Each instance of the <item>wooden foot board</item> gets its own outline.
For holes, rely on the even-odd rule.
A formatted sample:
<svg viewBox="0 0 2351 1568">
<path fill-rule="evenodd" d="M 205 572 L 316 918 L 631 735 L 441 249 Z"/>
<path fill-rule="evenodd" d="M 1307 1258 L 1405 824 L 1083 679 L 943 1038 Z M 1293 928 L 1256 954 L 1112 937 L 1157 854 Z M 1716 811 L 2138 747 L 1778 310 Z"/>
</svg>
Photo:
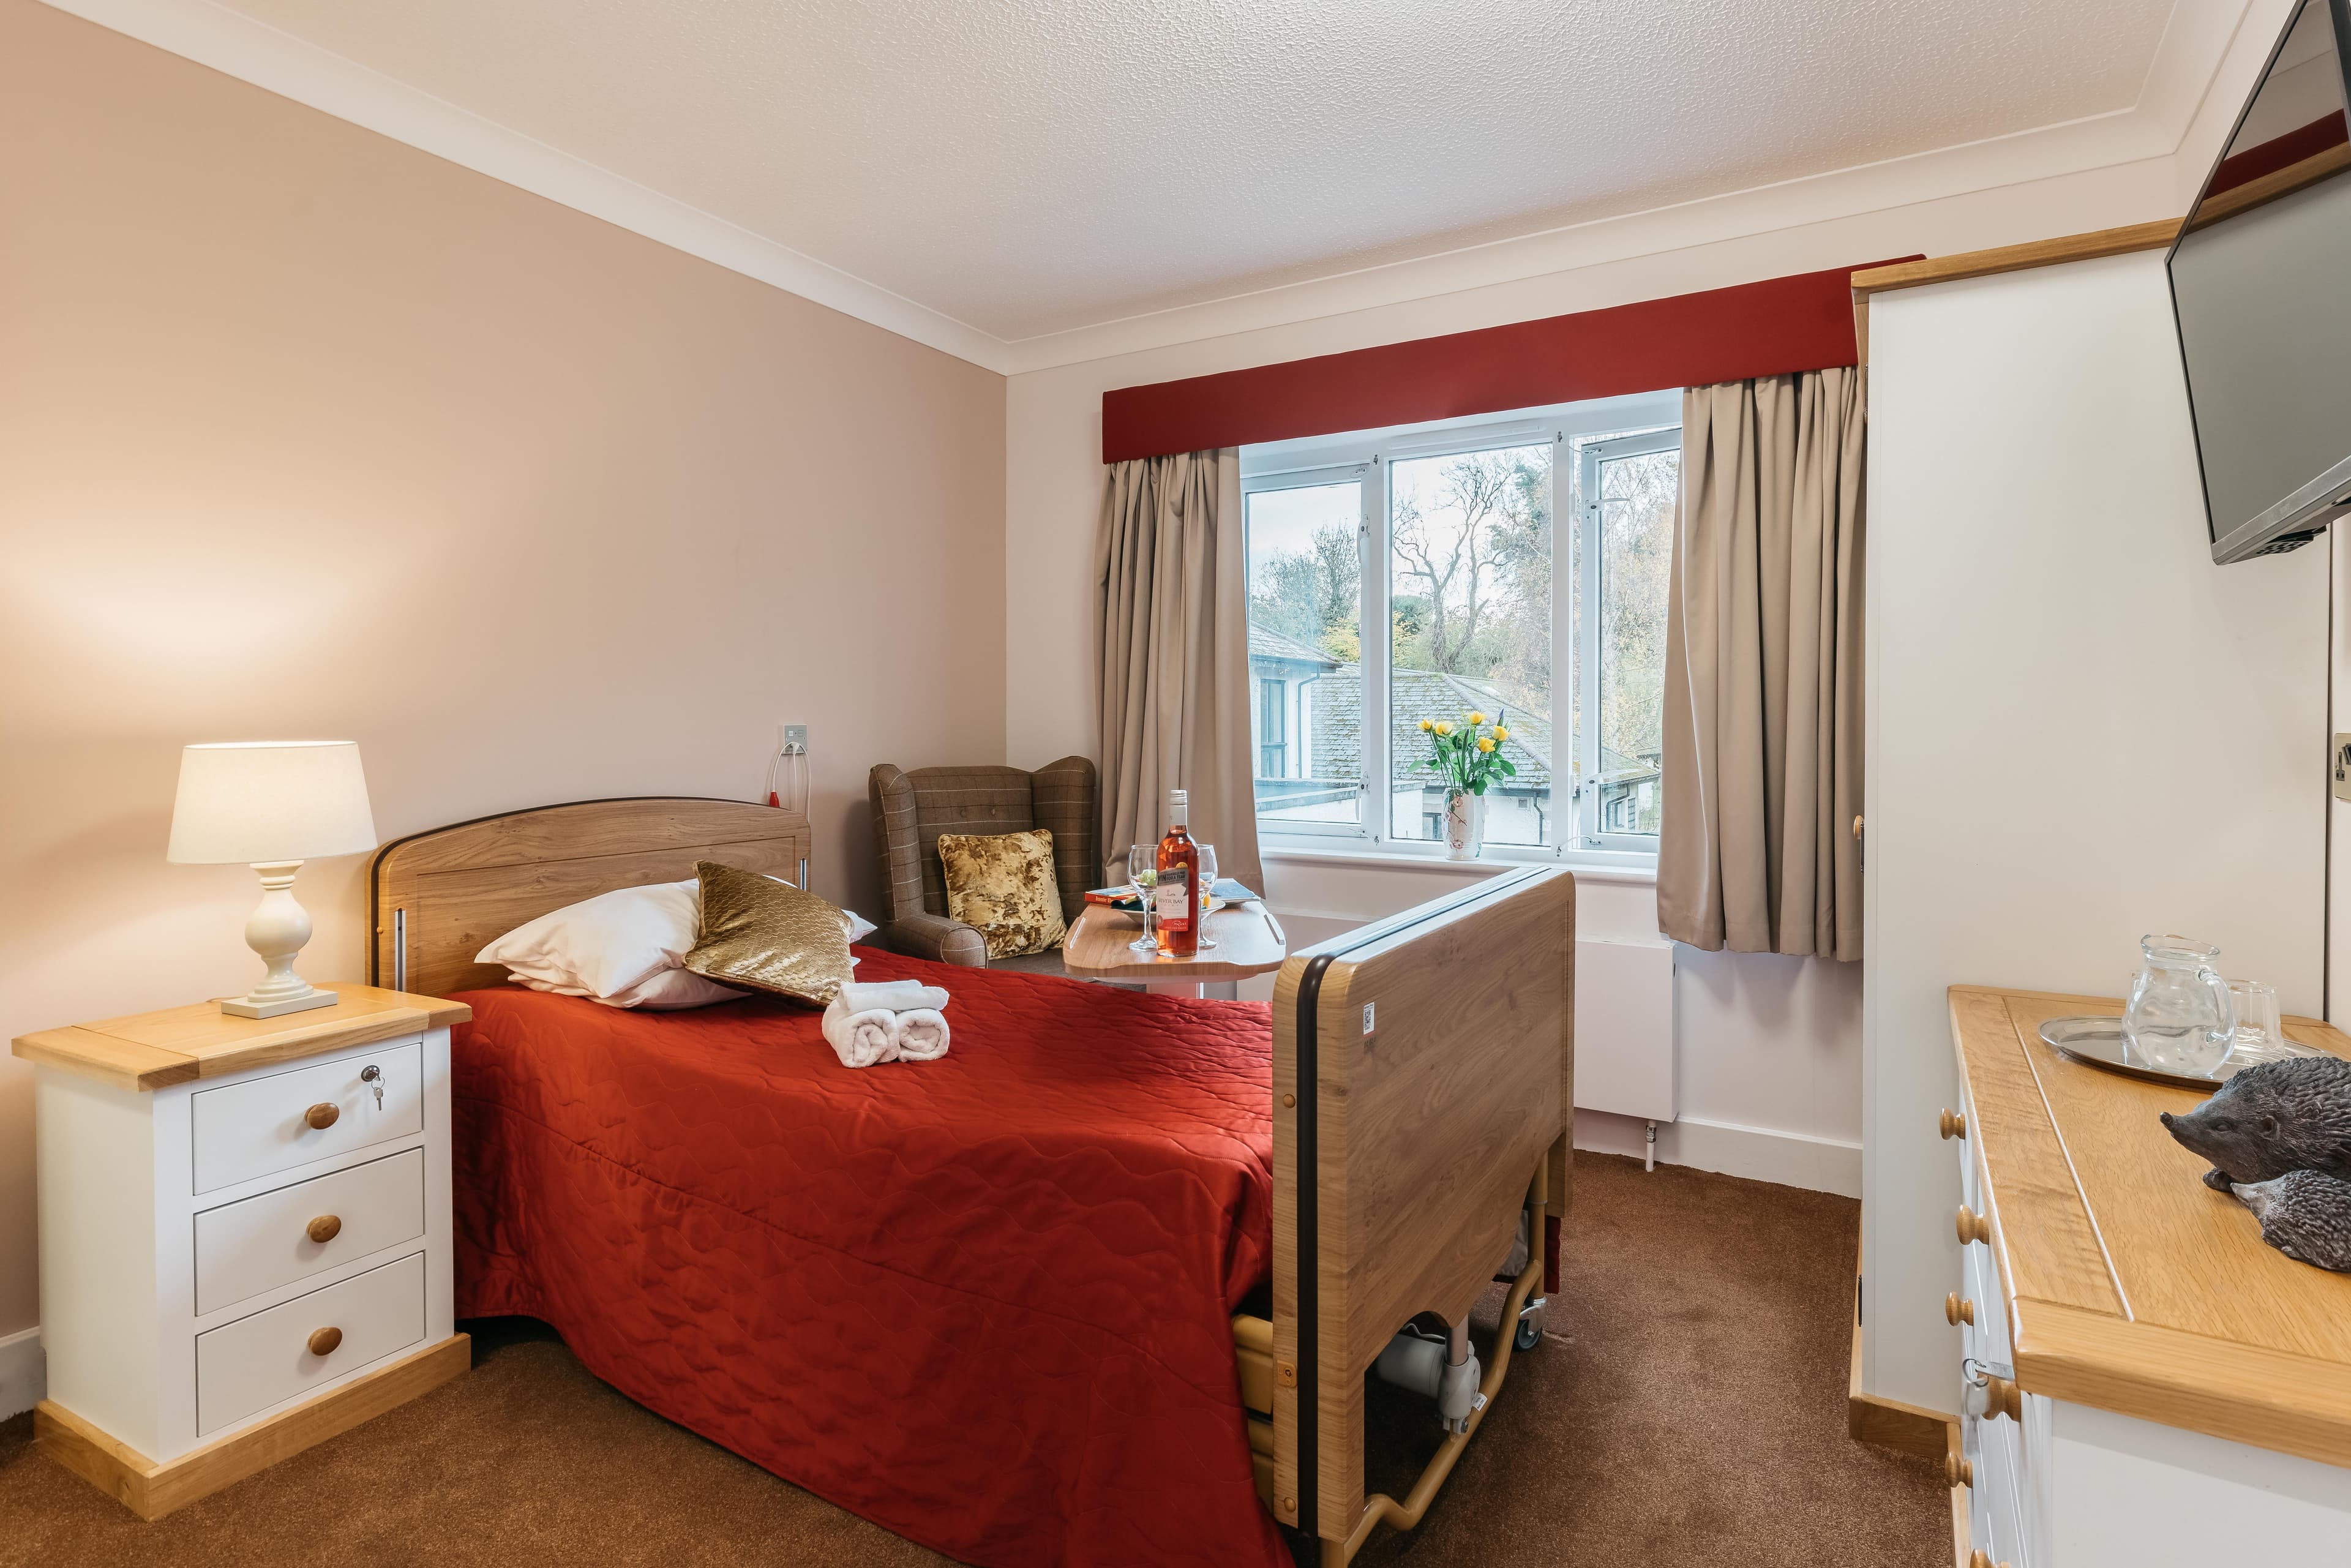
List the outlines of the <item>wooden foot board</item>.
<svg viewBox="0 0 2351 1568">
<path fill-rule="evenodd" d="M 1404 1501 L 1364 1491 L 1364 1377 L 1396 1332 L 1423 1312 L 1459 1323 L 1487 1289 L 1529 1206 L 1539 1223 L 1479 1385 L 1490 1402 L 1508 1370 L 1518 1313 L 1557 1262 L 1549 1242 L 1565 1211 L 1573 1106 L 1574 883 L 1564 868 L 1529 868 L 1503 874 L 1292 956 L 1278 976 L 1275 997 L 1275 1251 L 1272 1316 L 1234 1319 L 1236 1354 L 1261 1494 L 1280 1522 L 1322 1540 L 1323 1563 L 1344 1564 L 1377 1525 L 1416 1526 L 1484 1416 L 1482 1407 L 1445 1442 Z"/>
</svg>

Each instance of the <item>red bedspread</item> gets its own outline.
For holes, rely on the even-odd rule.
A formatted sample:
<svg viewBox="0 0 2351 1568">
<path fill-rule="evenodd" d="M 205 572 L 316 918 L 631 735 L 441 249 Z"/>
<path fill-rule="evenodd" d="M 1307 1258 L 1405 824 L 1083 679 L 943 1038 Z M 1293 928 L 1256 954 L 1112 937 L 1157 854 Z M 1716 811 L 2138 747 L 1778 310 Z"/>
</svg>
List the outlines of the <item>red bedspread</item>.
<svg viewBox="0 0 2351 1568">
<path fill-rule="evenodd" d="M 860 948 L 862 980 L 916 977 L 951 988 L 952 1053 L 941 1061 L 851 1071 L 837 1063 L 811 1012 L 764 998 L 679 1013 L 643 1015 L 517 988 L 466 993 L 475 1019 L 454 1031 L 457 1312 L 531 1315 L 553 1324 L 588 1368 L 640 1403 L 853 1511 L 952 1556 L 985 1565 L 1287 1564 L 1290 1559 L 1254 1490 L 1228 1319 L 1270 1268 L 1270 1023 L 1263 1006 L 1173 1000 L 1061 980 L 938 966 Z"/>
</svg>

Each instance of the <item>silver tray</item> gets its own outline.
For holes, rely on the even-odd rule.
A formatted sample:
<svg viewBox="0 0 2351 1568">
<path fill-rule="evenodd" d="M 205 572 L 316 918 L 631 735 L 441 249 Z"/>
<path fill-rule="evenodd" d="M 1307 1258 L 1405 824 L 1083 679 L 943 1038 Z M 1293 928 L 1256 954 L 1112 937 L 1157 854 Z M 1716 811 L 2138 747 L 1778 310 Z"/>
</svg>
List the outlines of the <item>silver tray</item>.
<svg viewBox="0 0 2351 1568">
<path fill-rule="evenodd" d="M 2122 1019 L 2112 1016 L 2081 1016 L 2050 1019 L 2040 1027 L 2041 1039 L 2068 1059 L 2143 1081 L 2208 1092 L 2245 1068 L 2269 1061 L 2321 1054 L 2317 1050 L 2288 1040 L 2277 1041 L 2253 1050 L 2235 1049 L 2207 1076 L 2181 1073 L 2152 1066 L 2137 1057 L 2122 1033 Z"/>
</svg>

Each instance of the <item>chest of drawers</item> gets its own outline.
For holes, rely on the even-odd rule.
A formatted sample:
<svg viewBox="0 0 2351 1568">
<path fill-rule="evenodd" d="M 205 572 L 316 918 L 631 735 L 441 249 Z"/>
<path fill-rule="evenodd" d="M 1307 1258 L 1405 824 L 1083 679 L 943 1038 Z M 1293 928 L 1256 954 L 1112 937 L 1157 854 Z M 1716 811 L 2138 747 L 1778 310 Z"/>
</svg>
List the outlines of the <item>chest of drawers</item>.
<svg viewBox="0 0 2351 1568">
<path fill-rule="evenodd" d="M 1958 1151 L 1954 1211 L 1940 1221 L 1958 1235 L 1960 1273 L 1945 1314 L 1959 1330 L 1958 1477 L 1964 1478 L 1971 1568 L 2202 1568 L 2231 1561 L 2342 1561 L 2351 1542 L 2351 1277 L 2311 1269 L 2264 1246 L 2255 1219 L 2234 1199 L 2200 1185 L 2204 1164 L 2174 1142 L 2156 1118 L 2196 1104 L 2196 1092 L 2133 1081 L 2065 1060 L 2038 1038 L 2049 1017 L 2122 1011 L 2114 1000 L 1954 987 L 1950 998 L 1960 1102 L 1942 1128 Z M 2289 1019 L 2288 1032 L 2306 1042 L 2351 1055 L 2351 1040 L 2323 1024 Z"/>
<path fill-rule="evenodd" d="M 265 1021 L 225 1017 L 208 1004 L 26 1036 L 15 1050 L 36 1065 L 42 1324 L 49 1394 L 35 1415 L 42 1448 L 152 1519 L 444 1382 L 470 1364 L 466 1337 L 454 1333 L 450 1267 L 449 1027 L 471 1016 L 464 1006 L 361 986 L 340 986 L 338 1005 Z"/>
</svg>

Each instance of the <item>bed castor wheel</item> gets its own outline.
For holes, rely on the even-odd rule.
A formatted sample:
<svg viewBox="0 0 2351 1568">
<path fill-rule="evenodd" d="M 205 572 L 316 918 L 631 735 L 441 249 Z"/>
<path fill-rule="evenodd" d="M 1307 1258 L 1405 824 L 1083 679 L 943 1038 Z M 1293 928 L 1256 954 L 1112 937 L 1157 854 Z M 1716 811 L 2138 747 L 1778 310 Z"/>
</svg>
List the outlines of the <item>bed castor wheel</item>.
<svg viewBox="0 0 2351 1568">
<path fill-rule="evenodd" d="M 1543 1336 L 1547 1302 L 1539 1299 L 1530 1302 L 1521 1310 L 1513 1340 L 1514 1349 L 1521 1352 L 1533 1350 L 1541 1344 Z"/>
</svg>

